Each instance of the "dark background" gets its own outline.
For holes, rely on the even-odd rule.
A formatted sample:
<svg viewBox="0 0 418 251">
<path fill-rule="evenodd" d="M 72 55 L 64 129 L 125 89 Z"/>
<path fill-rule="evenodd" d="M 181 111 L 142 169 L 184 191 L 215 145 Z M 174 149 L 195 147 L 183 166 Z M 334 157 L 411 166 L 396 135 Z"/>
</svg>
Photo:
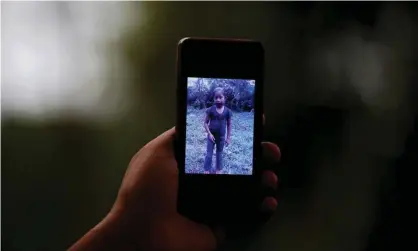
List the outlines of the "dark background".
<svg viewBox="0 0 418 251">
<path fill-rule="evenodd" d="M 412 217 L 412 169 L 417 166 L 417 140 L 413 133 L 417 128 L 417 73 L 418 17 L 415 3 L 368 2 L 344 3 L 215 2 L 71 3 L 25 3 L 2 3 L 2 204 L 2 250 L 62 250 L 68 247 L 104 216 L 112 204 L 129 160 L 141 146 L 175 124 L 175 68 L 176 46 L 179 39 L 186 36 L 229 37 L 253 38 L 262 42 L 266 52 L 265 93 L 266 139 L 277 143 L 281 148 L 283 158 L 278 170 L 281 182 L 278 213 L 259 234 L 225 248 L 231 250 L 380 250 L 384 247 L 397 249 L 413 243 L 406 236 Z M 30 94 L 41 87 L 22 88 L 7 77 L 11 65 L 3 55 L 12 50 L 4 40 L 11 41 L 14 28 L 11 19 L 6 19 L 10 9 L 18 7 L 25 9 L 36 6 L 39 21 L 46 18 L 42 11 L 52 11 L 60 28 L 56 36 L 70 42 L 65 45 L 59 42 L 59 53 L 68 47 L 81 48 L 83 39 L 104 26 L 110 35 L 117 16 L 108 9 L 123 8 L 129 16 L 119 38 L 109 39 L 103 48 L 95 47 L 83 54 L 97 57 L 110 65 L 102 76 L 94 75 L 94 80 L 106 86 L 99 103 L 94 108 L 105 110 L 109 116 L 100 117 L 90 106 L 75 109 L 51 110 L 53 116 L 29 115 L 13 110 L 19 103 L 7 104 L 15 99 L 11 92 Z M 76 85 L 91 68 L 83 67 L 66 76 L 58 75 L 57 84 Z M 93 22 L 91 32 L 75 33 L 86 25 L 86 10 L 110 13 L 100 22 Z M 92 92 L 90 79 L 79 92 L 67 98 L 69 102 Z M 32 29 L 37 36 L 43 31 L 41 26 Z M 66 93 L 66 89 L 58 89 L 57 93 Z M 116 96 L 122 101 L 113 102 Z"/>
</svg>

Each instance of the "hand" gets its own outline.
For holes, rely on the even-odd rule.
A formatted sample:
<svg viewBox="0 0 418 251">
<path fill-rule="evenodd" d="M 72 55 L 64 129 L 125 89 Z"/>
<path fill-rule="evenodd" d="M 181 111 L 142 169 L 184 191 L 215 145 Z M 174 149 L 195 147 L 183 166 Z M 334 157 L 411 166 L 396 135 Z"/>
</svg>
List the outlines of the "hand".
<svg viewBox="0 0 418 251">
<path fill-rule="evenodd" d="M 214 138 L 213 134 L 209 134 L 210 141 L 211 139 L 214 144 L 215 142 L 215 136 Z"/>
<path fill-rule="evenodd" d="M 228 137 L 225 142 L 227 146 L 230 145 L 231 139 Z"/>
<path fill-rule="evenodd" d="M 196 251 L 205 250 L 214 250 L 223 235 L 223 231 L 215 231 L 206 226 L 192 221 L 178 214 L 177 207 L 178 171 L 173 149 L 175 132 L 174 128 L 167 131 L 143 147 L 132 159 L 126 172 L 116 202 L 107 217 L 94 229 L 75 244 L 71 250 L 98 250 L 97 246 L 109 250 L 192 250 Z M 264 159 L 268 162 L 275 163 L 280 159 L 280 149 L 273 143 L 262 143 L 263 151 L 266 155 Z M 277 207 L 277 200 L 273 197 L 266 197 L 260 207 L 261 211 L 266 212 L 271 215 Z M 277 176 L 271 171 L 265 171 L 263 175 L 263 182 L 264 186 L 276 189 L 278 181 Z M 95 238 L 96 246 L 91 244 Z M 102 242 L 110 242 L 105 244 Z"/>
</svg>

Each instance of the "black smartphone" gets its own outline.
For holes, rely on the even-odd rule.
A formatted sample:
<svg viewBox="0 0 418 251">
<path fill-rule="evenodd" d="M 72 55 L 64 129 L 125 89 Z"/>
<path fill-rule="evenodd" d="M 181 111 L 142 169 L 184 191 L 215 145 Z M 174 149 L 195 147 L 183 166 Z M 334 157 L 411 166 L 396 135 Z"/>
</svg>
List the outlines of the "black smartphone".
<svg viewBox="0 0 418 251">
<path fill-rule="evenodd" d="M 263 132 L 263 85 L 264 51 L 261 43 L 256 41 L 236 39 L 184 38 L 178 43 L 177 60 L 177 115 L 176 132 L 177 136 L 176 155 L 179 171 L 178 211 L 193 220 L 212 224 L 241 222 L 258 210 L 261 201 L 259 196 L 261 143 Z"/>
</svg>

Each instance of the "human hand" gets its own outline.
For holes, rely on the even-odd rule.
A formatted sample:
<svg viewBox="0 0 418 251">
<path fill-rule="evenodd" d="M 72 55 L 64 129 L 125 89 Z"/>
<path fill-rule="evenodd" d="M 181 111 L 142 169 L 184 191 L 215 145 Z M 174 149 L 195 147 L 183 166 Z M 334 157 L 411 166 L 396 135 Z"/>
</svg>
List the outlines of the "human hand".
<svg viewBox="0 0 418 251">
<path fill-rule="evenodd" d="M 213 134 L 209 134 L 210 141 L 211 139 L 214 144 L 215 142 L 215 138 Z"/>
<path fill-rule="evenodd" d="M 231 140 L 228 136 L 225 142 L 227 146 L 230 145 Z"/>
<path fill-rule="evenodd" d="M 75 245 L 72 250 L 99 250 L 99 248 L 95 249 L 90 246 L 88 238 L 95 239 L 98 246 L 107 250 L 192 250 L 196 251 L 205 250 L 214 250 L 224 234 L 222 231 L 215 231 L 207 226 L 192 221 L 180 215 L 177 210 L 178 171 L 173 149 L 175 132 L 174 128 L 167 131 L 143 147 L 132 159 L 126 172 L 116 201 L 112 209 L 105 219 L 95 228 L 91 232 L 95 230 L 95 234 L 88 234 Z M 275 163 L 280 159 L 280 150 L 275 144 L 264 142 L 262 146 L 266 162 Z M 271 171 L 264 171 L 263 176 L 263 185 L 276 190 L 278 181 L 277 176 Z M 277 207 L 277 200 L 273 197 L 266 197 L 260 207 L 260 211 L 266 212 L 271 215 Z M 102 242 L 109 242 L 108 246 Z"/>
</svg>

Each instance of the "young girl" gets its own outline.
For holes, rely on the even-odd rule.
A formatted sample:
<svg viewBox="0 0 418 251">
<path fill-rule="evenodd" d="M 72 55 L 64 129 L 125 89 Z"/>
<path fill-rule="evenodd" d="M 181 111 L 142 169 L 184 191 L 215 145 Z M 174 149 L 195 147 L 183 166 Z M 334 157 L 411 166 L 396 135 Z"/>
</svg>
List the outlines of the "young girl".
<svg viewBox="0 0 418 251">
<path fill-rule="evenodd" d="M 206 114 L 204 122 L 204 127 L 208 135 L 207 140 L 207 151 L 205 160 L 204 164 L 204 168 L 205 174 L 208 174 L 212 167 L 212 159 L 214 147 L 216 144 L 216 173 L 219 174 L 222 169 L 222 155 L 225 142 L 228 146 L 230 144 L 231 132 L 231 121 L 232 113 L 230 109 L 224 106 L 225 100 L 224 92 L 222 88 L 216 88 L 214 91 L 214 105 L 206 110 Z M 225 140 L 225 132 L 227 129 L 226 138 Z"/>
</svg>

